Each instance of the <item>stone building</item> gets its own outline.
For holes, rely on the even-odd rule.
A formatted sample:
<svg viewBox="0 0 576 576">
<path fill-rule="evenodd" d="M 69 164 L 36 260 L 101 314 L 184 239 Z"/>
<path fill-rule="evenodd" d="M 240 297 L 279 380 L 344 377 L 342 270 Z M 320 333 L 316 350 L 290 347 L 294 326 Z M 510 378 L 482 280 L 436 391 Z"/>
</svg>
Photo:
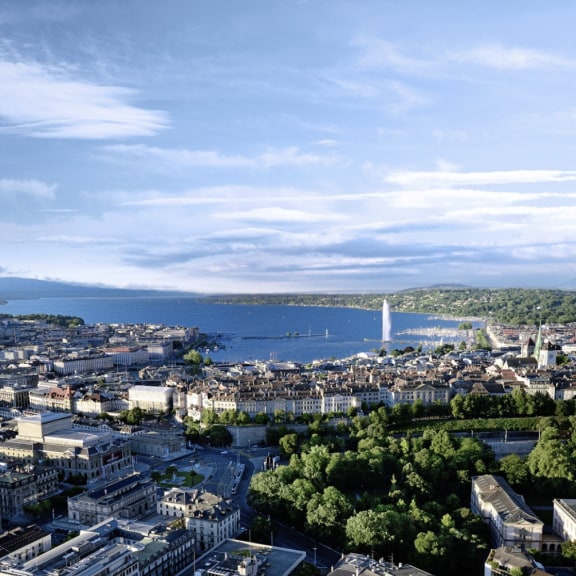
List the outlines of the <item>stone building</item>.
<svg viewBox="0 0 576 576">
<path fill-rule="evenodd" d="M 52 537 L 51 533 L 35 525 L 25 527 L 18 527 L 6 532 L 0 536 L 0 558 L 2 561 L 17 562 L 25 562 L 37 557 L 41 554 L 46 552 L 52 548 Z"/>
<path fill-rule="evenodd" d="M 226 500 L 211 493 L 195 489 L 173 488 L 165 494 L 157 504 L 157 512 L 169 518 L 184 518 L 185 527 L 195 535 L 197 549 L 202 550 L 208 550 L 223 541 L 236 535 L 240 529 L 240 508 L 231 500 Z"/>
<path fill-rule="evenodd" d="M 33 464 L 47 462 L 66 477 L 80 477 L 85 479 L 87 483 L 118 477 L 133 470 L 133 460 L 127 439 L 118 438 L 109 433 L 89 432 L 78 430 L 72 427 L 72 414 L 44 412 L 36 415 L 23 417 L 18 420 L 18 433 L 16 437 L 0 443 L 0 454 L 10 457 L 19 458 L 25 463 Z"/>
<path fill-rule="evenodd" d="M 472 477 L 471 511 L 481 516 L 483 521 L 488 524 L 492 540 L 495 548 L 506 546 L 519 546 L 527 548 L 541 549 L 544 524 L 527 505 L 522 497 L 513 490 L 503 477 L 491 475 L 483 475 Z"/>
<path fill-rule="evenodd" d="M 112 517 L 120 519 L 137 519 L 156 511 L 156 486 L 152 480 L 142 477 L 138 472 L 107 483 L 99 487 L 68 498 L 68 516 L 70 520 L 86 525 L 93 525 Z"/>
<path fill-rule="evenodd" d="M 58 471 L 54 468 L 29 466 L 30 471 L 6 470 L 0 473 L 0 517 L 4 520 L 13 520 L 23 514 L 25 505 L 32 505 L 59 493 L 59 484 Z"/>
</svg>

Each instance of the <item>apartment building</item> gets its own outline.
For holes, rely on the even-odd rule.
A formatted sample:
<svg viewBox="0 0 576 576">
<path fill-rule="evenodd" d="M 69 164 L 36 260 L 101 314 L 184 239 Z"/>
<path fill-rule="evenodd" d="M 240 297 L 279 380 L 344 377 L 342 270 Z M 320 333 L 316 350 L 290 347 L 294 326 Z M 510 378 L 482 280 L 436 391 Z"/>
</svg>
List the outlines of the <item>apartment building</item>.
<svg viewBox="0 0 576 576">
<path fill-rule="evenodd" d="M 41 389 L 37 389 L 30 392 L 30 402 L 29 406 L 30 410 L 34 410 L 40 412 L 48 411 L 53 412 L 60 412 L 73 413 L 74 407 L 75 391 L 69 386 L 65 386 L 61 388 L 55 386 L 47 390 Z"/>
<path fill-rule="evenodd" d="M 174 576 L 192 564 L 194 559 L 194 536 L 187 530 L 143 523 L 134 523 L 110 518 L 105 521 L 85 529 L 81 529 L 79 535 L 43 553 L 35 558 L 24 561 L 16 558 L 6 559 L 0 564 L 0 576 L 52 576 L 63 572 L 70 576 L 92 576 L 96 575 L 117 576 Z"/>
<path fill-rule="evenodd" d="M 35 525 L 24 527 L 17 527 L 11 530 L 4 532 L 0 537 L 0 560 L 16 563 L 21 562 L 25 562 L 39 556 L 39 555 L 48 551 L 52 548 L 52 534 L 49 532 Z"/>
<path fill-rule="evenodd" d="M 134 473 L 127 476 L 106 483 L 99 487 L 68 498 L 68 516 L 70 520 L 86 525 L 93 525 L 112 517 L 120 519 L 138 519 L 156 511 L 156 485 L 151 479 L 145 478 L 138 473 Z"/>
<path fill-rule="evenodd" d="M 54 372 L 59 375 L 81 374 L 87 372 L 96 372 L 110 370 L 114 367 L 114 361 L 112 356 L 105 354 L 97 353 L 99 354 L 87 354 L 83 355 L 77 354 L 72 354 L 64 358 L 54 360 L 52 364 Z"/>
<path fill-rule="evenodd" d="M 97 416 L 104 413 L 109 413 L 118 412 L 124 409 L 126 405 L 125 401 L 114 394 L 105 393 L 92 391 L 77 395 L 75 396 L 73 413 L 89 416 Z"/>
<path fill-rule="evenodd" d="M 386 561 L 383 559 L 375 560 L 374 558 L 354 553 L 348 553 L 339 560 L 327 576 L 432 576 L 432 574 L 409 564 L 404 564 L 400 563 L 397 565 L 390 561 Z"/>
<path fill-rule="evenodd" d="M 194 534 L 198 550 L 208 550 L 223 541 L 236 535 L 240 528 L 240 507 L 231 500 L 226 500 L 211 493 L 196 489 L 171 488 L 157 504 L 157 512 L 169 518 L 184 518 L 185 527 Z"/>
<path fill-rule="evenodd" d="M 119 346 L 115 347 L 104 348 L 104 353 L 112 357 L 114 365 L 128 367 L 126 366 L 143 365 L 148 363 L 150 359 L 148 349 L 144 347 L 132 346 Z"/>
<path fill-rule="evenodd" d="M 12 520 L 23 515 L 25 506 L 35 504 L 40 501 L 60 493 L 58 471 L 54 468 L 28 466 L 29 472 L 24 469 L 16 470 L 5 470 L 0 473 L 0 515 L 2 519 Z"/>
</svg>

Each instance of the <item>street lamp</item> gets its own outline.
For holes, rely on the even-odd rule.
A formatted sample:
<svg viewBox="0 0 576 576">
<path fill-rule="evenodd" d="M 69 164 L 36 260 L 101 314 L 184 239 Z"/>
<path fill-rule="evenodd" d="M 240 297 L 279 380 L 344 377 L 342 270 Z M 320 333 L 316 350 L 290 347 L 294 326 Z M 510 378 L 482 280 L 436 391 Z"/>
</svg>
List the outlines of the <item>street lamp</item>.
<svg viewBox="0 0 576 576">
<path fill-rule="evenodd" d="M 315 546 L 313 547 L 314 555 L 314 564 L 316 567 L 317 563 L 317 555 L 316 557 L 317 550 L 317 546 Z"/>
</svg>

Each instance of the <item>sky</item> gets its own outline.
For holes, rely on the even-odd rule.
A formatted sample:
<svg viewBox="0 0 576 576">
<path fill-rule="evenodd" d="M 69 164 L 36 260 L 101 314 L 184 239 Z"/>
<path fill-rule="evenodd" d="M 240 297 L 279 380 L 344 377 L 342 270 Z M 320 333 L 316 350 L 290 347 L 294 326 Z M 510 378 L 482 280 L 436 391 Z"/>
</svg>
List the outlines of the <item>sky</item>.
<svg viewBox="0 0 576 576">
<path fill-rule="evenodd" d="M 462 284 L 474 287 L 576 288 L 576 3 L 569 0 L 201 0 L 0 0 L 0 275 L 133 288 L 154 288 L 208 293 L 359 292 L 393 293 L 397 290 L 441 284 Z"/>
</svg>

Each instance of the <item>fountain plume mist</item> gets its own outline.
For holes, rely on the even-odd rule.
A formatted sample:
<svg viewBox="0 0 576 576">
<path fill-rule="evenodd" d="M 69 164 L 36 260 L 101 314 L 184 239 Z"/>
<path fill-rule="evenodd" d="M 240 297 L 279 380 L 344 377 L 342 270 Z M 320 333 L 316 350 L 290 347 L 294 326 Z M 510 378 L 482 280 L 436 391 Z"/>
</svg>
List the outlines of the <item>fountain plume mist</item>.
<svg viewBox="0 0 576 576">
<path fill-rule="evenodd" d="M 389 305 L 386 299 L 384 299 L 382 307 L 382 341 L 387 342 L 391 340 L 391 314 Z"/>
</svg>

